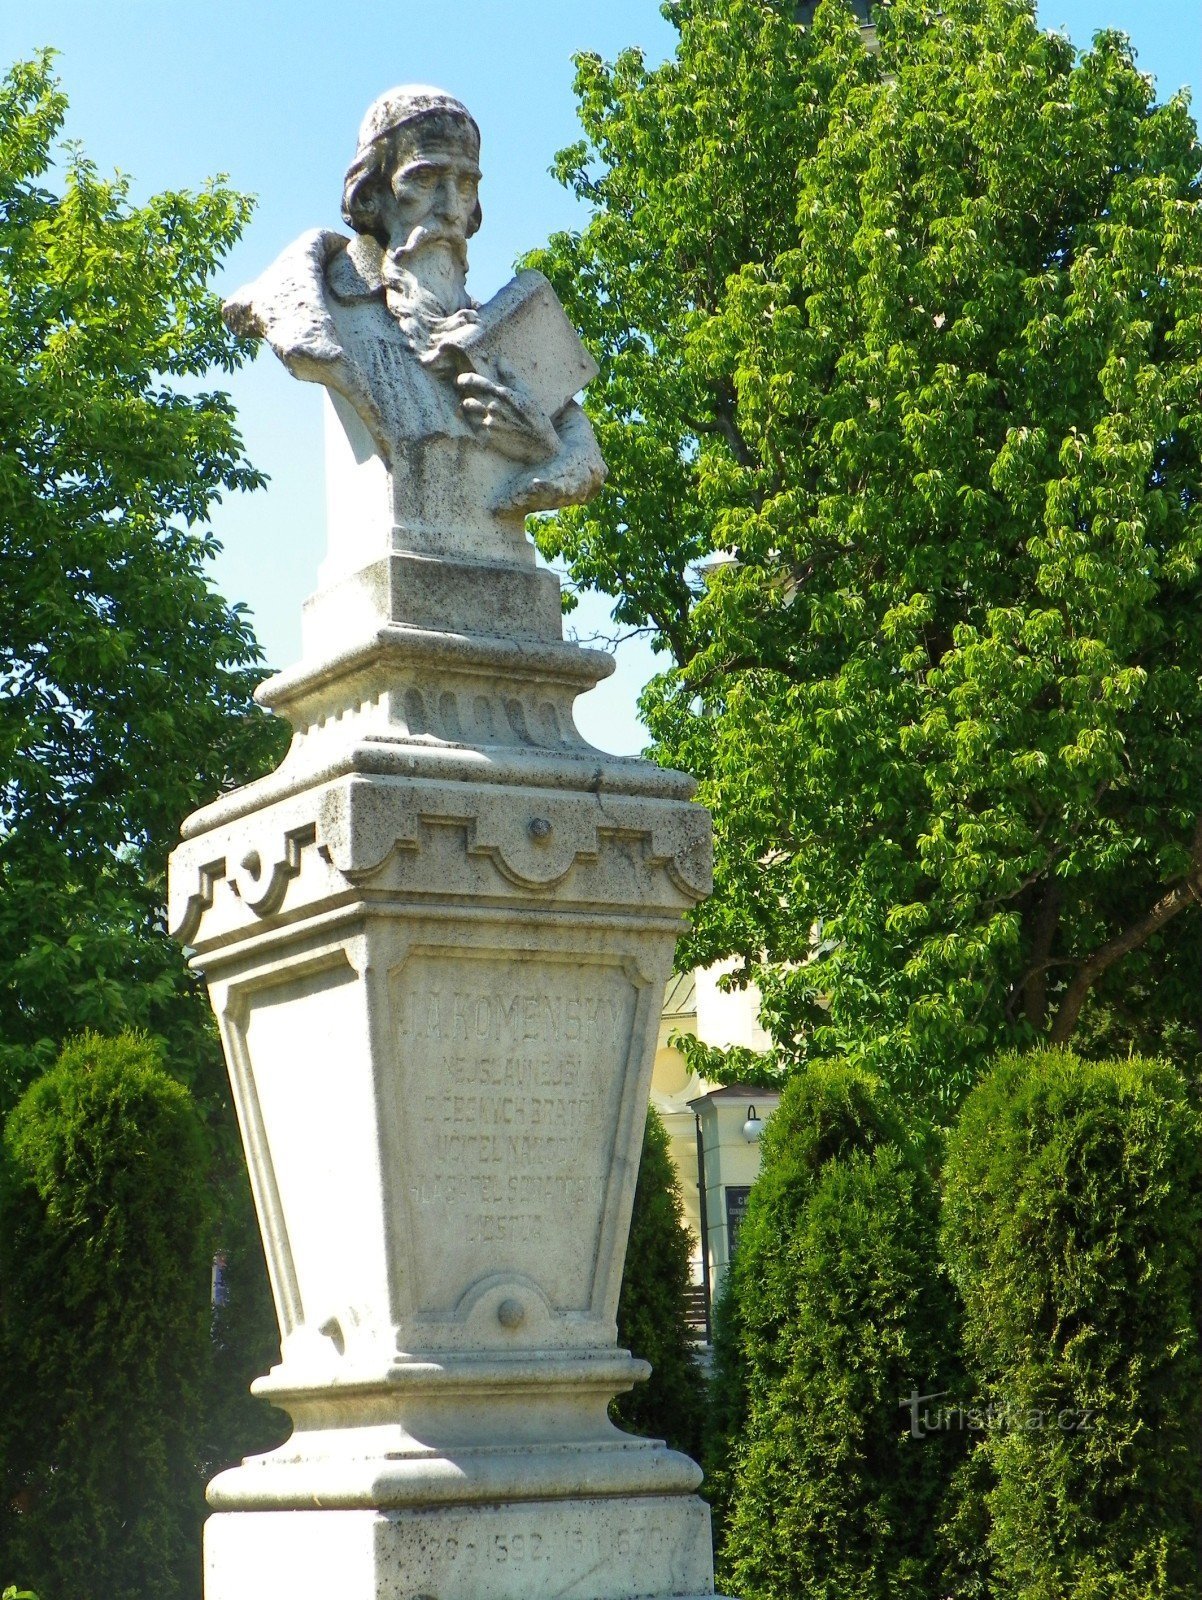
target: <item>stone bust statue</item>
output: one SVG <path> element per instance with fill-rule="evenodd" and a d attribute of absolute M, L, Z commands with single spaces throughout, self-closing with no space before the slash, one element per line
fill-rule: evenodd
<path fill-rule="evenodd" d="M 468 558 L 506 559 L 527 512 L 584 502 L 600 487 L 605 471 L 590 424 L 573 397 L 597 372 L 542 274 L 524 270 L 485 305 L 477 305 L 466 292 L 467 244 L 480 225 L 478 126 L 460 101 L 435 88 L 411 84 L 385 92 L 368 108 L 344 186 L 342 212 L 354 236 L 314 229 L 289 246 L 264 274 L 225 303 L 224 316 L 233 330 L 267 340 L 294 376 L 325 385 L 344 435 L 338 472 L 371 476 L 370 493 L 339 491 L 345 504 L 373 504 L 369 519 L 391 523 L 393 546 Z"/>

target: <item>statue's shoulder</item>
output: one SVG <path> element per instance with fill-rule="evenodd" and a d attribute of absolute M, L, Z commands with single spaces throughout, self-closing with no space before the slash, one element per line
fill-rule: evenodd
<path fill-rule="evenodd" d="M 334 330 L 326 295 L 327 274 L 332 264 L 345 255 L 350 242 L 344 235 L 318 228 L 305 233 L 285 249 L 263 273 L 224 302 L 222 316 L 232 331 L 246 336 L 266 339 L 290 367 L 297 358 L 320 362 L 335 360 L 342 352 Z"/>
<path fill-rule="evenodd" d="M 338 302 L 350 305 L 384 298 L 383 264 L 384 252 L 378 240 L 366 235 L 357 234 L 347 241 L 339 235 L 327 235 L 341 241 L 342 247 L 327 257 L 324 270 L 327 288 Z"/>

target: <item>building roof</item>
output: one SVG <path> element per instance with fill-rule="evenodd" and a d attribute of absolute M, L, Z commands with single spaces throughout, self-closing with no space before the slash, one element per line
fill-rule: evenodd
<path fill-rule="evenodd" d="M 780 1100 L 780 1090 L 735 1084 L 714 1088 L 703 1096 L 689 1102 L 690 1108 L 697 1109 L 708 1101 L 736 1099 L 752 1103 L 757 1101 L 770 1102 L 775 1106 Z"/>

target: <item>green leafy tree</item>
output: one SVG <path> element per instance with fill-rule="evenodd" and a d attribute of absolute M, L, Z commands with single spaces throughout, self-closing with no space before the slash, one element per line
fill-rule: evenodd
<path fill-rule="evenodd" d="M 582 142 L 559 156 L 558 173 L 592 209 L 592 221 L 536 254 L 601 362 L 588 402 L 611 473 L 600 500 L 541 523 L 538 539 L 582 583 L 617 594 L 616 617 L 651 630 L 672 664 L 644 696 L 657 757 L 696 772 L 717 824 L 716 895 L 698 914 L 690 959 L 736 954 L 760 986 L 782 1063 L 838 1054 L 933 1102 L 952 1102 L 1000 1045 L 1073 1038 L 1080 1048 L 1198 1049 L 1202 868 L 1202 679 L 1202 210 L 1197 132 L 1183 96 L 1158 105 L 1125 37 L 1104 32 L 1085 54 L 1037 25 L 1032 0 L 896 0 L 875 8 L 875 48 L 842 0 L 679 0 L 677 56 L 652 70 L 637 53 L 577 60 Z"/>
<path fill-rule="evenodd" d="M 691 1282 L 691 1244 L 667 1131 L 653 1105 L 648 1111 L 617 1317 L 619 1343 L 652 1365 L 651 1378 L 611 1403 L 614 1421 L 635 1432 L 665 1439 L 671 1446 L 695 1457 L 700 1454 L 705 1389 L 686 1316 L 686 1295 Z"/>
<path fill-rule="evenodd" d="M 0 1116 L 72 1031 L 140 1025 L 172 1035 L 172 1069 L 214 1083 L 217 1062 L 203 1000 L 162 926 L 165 860 L 183 818 L 202 801 L 263 769 L 280 743 L 275 726 L 252 706 L 261 660 L 248 619 L 214 592 L 207 567 L 216 547 L 205 518 L 220 495 L 263 481 L 244 459 L 228 396 L 196 390 L 195 380 L 214 367 L 230 372 L 247 352 L 225 329 L 207 280 L 244 227 L 251 201 L 216 181 L 199 194 L 168 191 L 135 206 L 124 178 L 104 180 L 76 147 L 65 148 L 58 194 L 45 187 L 67 107 L 45 55 L 12 68 L 0 85 L 0 686 Z"/>
<path fill-rule="evenodd" d="M 208 1268 L 212 1244 L 209 1155 L 202 1117 L 191 1093 L 163 1070 L 160 1048 L 142 1034 L 108 1039 L 89 1034 L 66 1046 L 56 1066 L 36 1080 L 5 1122 L 0 1217 L 0 1542 L 6 1564 L 50 1600 L 95 1600 L 151 1594 L 170 1600 L 191 1600 L 199 1586 L 203 1482 L 198 1467 L 209 1337 Z"/>
<path fill-rule="evenodd" d="M 1202 1144 L 1199 1114 L 1178 1072 L 1165 1063 L 1132 1059 L 1091 1064 L 1063 1051 L 1005 1057 L 968 1098 L 950 1140 L 946 1167 L 943 1233 L 947 1264 L 964 1300 L 966 1355 L 982 1400 L 992 1405 L 995 1419 L 981 1446 L 993 1478 L 983 1497 L 997 1596 L 1182 1600 L 1199 1593 L 1202 1577 L 1198 1530 L 1202 1504 Z"/>
<path fill-rule="evenodd" d="M 103 179 L 76 146 L 57 149 L 67 108 L 46 54 L 15 66 L 0 82 L 0 642 L 0 1121 L 72 1033 L 139 1026 L 168 1041 L 167 1068 L 195 1091 L 210 1126 L 207 1230 L 234 1252 L 235 1297 L 197 1379 L 207 1391 L 204 1458 L 217 1465 L 272 1440 L 269 1412 L 245 1393 L 275 1332 L 218 1045 L 204 992 L 164 929 L 165 862 L 185 815 L 215 794 L 264 770 L 281 748 L 281 725 L 257 710 L 251 695 L 263 669 L 248 618 L 214 591 L 208 574 L 215 543 L 205 521 L 216 499 L 263 481 L 245 460 L 228 396 L 199 387 L 208 370 L 231 371 L 248 352 L 225 328 L 208 281 L 248 219 L 251 202 L 218 180 L 198 194 L 175 190 L 134 205 L 125 179 Z M 13 1424 L 0 1407 L 0 1436 Z"/>

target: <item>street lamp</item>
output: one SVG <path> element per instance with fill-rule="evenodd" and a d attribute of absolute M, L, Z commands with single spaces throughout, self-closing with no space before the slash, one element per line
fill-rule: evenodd
<path fill-rule="evenodd" d="M 757 1113 L 755 1104 L 748 1105 L 747 1117 L 743 1126 L 743 1136 L 748 1143 L 755 1143 L 760 1139 L 763 1128 L 763 1122 Z"/>

